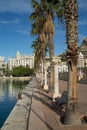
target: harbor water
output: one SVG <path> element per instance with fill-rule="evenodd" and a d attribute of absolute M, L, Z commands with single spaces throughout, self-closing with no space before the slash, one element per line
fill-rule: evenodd
<path fill-rule="evenodd" d="M 29 82 L 29 80 L 11 80 L 13 79 L 9 80 L 5 79 L 0 79 L 0 128 L 1 128 L 3 124 L 12 110 L 18 99 L 18 94 L 22 92 L 22 91 L 26 86 Z"/>

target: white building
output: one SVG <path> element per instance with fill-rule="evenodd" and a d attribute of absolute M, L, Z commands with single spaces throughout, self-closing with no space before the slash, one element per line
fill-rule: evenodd
<path fill-rule="evenodd" d="M 62 72 L 68 72 L 68 66 L 65 64 L 61 64 L 59 65 L 58 66 L 58 72 L 64 73 Z"/>
<path fill-rule="evenodd" d="M 84 60 L 84 67 L 87 66 L 87 37 L 85 38 L 84 38 L 81 45 L 79 49 L 79 54 L 81 52 L 83 54 Z"/>
<path fill-rule="evenodd" d="M 83 68 L 84 66 L 84 57 L 82 53 L 80 52 L 78 56 L 78 60 L 77 65 L 78 68 Z"/>
<path fill-rule="evenodd" d="M 3 68 L 7 67 L 6 66 L 6 64 L 4 58 L 4 57 L 0 56 L 0 76 L 3 75 Z"/>
<path fill-rule="evenodd" d="M 34 66 L 34 55 L 21 55 L 19 51 L 16 53 L 16 57 L 14 58 L 8 58 L 8 66 L 10 70 L 14 67 L 22 66 L 26 66 L 24 67 L 29 66 L 31 68 L 35 67 Z"/>
<path fill-rule="evenodd" d="M 4 67 L 1 65 L 5 65 L 5 62 L 4 57 L 0 56 L 0 68 Z"/>

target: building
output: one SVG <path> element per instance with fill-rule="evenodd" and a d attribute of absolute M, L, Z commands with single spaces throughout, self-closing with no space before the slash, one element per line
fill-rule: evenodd
<path fill-rule="evenodd" d="M 5 57 L 0 56 L 0 76 L 3 75 L 3 70 L 6 66 L 6 64 L 4 58 Z"/>
<path fill-rule="evenodd" d="M 84 66 L 84 57 L 81 51 L 78 56 L 77 68 L 83 68 Z"/>
<path fill-rule="evenodd" d="M 79 49 L 79 54 L 81 52 L 83 54 L 84 58 L 84 66 L 87 66 L 87 38 L 84 38 L 82 43 Z"/>
<path fill-rule="evenodd" d="M 25 66 L 30 66 L 28 67 L 33 68 L 34 66 L 34 55 L 21 55 L 19 51 L 17 51 L 16 56 L 15 58 L 8 58 L 8 66 L 11 71 L 13 67 L 23 66 L 27 67 Z"/>
<path fill-rule="evenodd" d="M 68 67 L 65 63 L 64 65 L 62 64 L 60 65 L 58 65 L 58 72 L 64 73 L 62 72 L 68 72 Z"/>
<path fill-rule="evenodd" d="M 61 57 L 58 56 L 53 58 L 57 58 L 56 59 L 58 62 L 58 71 L 59 73 L 68 72 L 68 67 L 66 63 L 67 62 L 61 62 Z M 47 61 L 48 73 L 50 72 L 50 62 L 49 58 L 46 58 L 48 62 Z"/>
<path fill-rule="evenodd" d="M 0 56 L 0 68 L 4 68 L 2 67 L 6 64 L 5 63 L 4 57 Z"/>

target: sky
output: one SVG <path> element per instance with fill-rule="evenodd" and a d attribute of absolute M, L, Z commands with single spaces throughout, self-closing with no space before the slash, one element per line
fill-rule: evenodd
<path fill-rule="evenodd" d="M 24 55 L 29 55 L 33 54 L 33 50 L 31 47 L 32 43 L 35 39 L 35 37 L 30 35 L 31 27 L 31 22 L 29 19 L 29 17 L 32 12 L 32 8 L 30 2 L 32 0 L 0 0 L 0 56 L 3 56 L 5 59 L 6 62 L 8 59 L 8 57 L 10 57 L 14 58 L 16 54 L 17 51 L 21 51 L 19 52 Z M 85 37 L 87 37 L 87 0 L 78 0 L 79 10 L 78 9 L 79 15 L 78 30 L 78 34 L 79 40 L 78 45 L 80 45 Z M 66 39 L 65 30 L 59 26 L 57 20 L 55 20 L 55 28 L 54 43 L 54 47 L 55 55 L 58 55 L 62 53 L 66 50 L 66 43 L 65 45 Z"/>

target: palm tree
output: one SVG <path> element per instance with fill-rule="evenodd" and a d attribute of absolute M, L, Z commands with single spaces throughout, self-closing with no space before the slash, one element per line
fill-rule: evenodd
<path fill-rule="evenodd" d="M 54 20 L 55 16 L 57 16 L 61 23 L 62 21 L 63 23 L 63 15 L 64 17 L 63 13 L 64 13 L 62 6 L 63 6 L 63 2 L 60 0 L 43 0 L 45 1 L 41 0 L 42 7 L 45 14 L 45 20 L 44 27 L 44 31 L 48 40 L 49 48 L 50 63 L 50 69 L 51 67 L 50 74 L 50 87 L 51 91 L 53 90 L 54 86 L 54 65 L 52 61 L 52 59 L 54 56 L 54 41 L 53 43 L 54 31 L 55 30 L 54 27 L 55 29 Z"/>
<path fill-rule="evenodd" d="M 77 10 L 78 12 L 77 0 L 64 0 L 64 7 L 65 13 L 66 29 L 66 35 L 67 51 L 67 60 L 69 72 L 68 75 L 69 78 L 68 83 L 68 95 L 67 104 L 67 108 L 65 116 L 65 122 L 63 123 L 68 124 L 77 124 L 81 122 L 79 117 L 78 108 L 78 102 L 77 85 L 77 55 L 78 45 L 77 47 L 78 39 L 78 14 Z"/>
<path fill-rule="evenodd" d="M 44 26 L 44 31 L 48 38 L 49 49 L 50 61 L 50 69 L 51 67 L 50 74 L 50 89 L 53 89 L 54 87 L 54 66 L 52 61 L 52 57 L 54 57 L 54 45 L 53 40 L 54 30 L 54 26 L 51 12 L 50 11 L 49 9 L 46 13 L 46 20 Z"/>
<path fill-rule="evenodd" d="M 41 61 L 39 62 L 43 62 L 41 64 L 43 63 L 43 76 L 45 72 L 44 73 L 45 69 L 44 71 L 45 62 L 46 50 L 45 52 L 46 43 L 46 39 L 45 35 L 43 31 L 44 19 L 43 14 L 40 3 L 39 4 L 36 0 L 32 0 L 32 4 L 35 10 L 36 11 L 32 13 L 30 17 L 30 19 L 31 19 L 35 22 L 31 25 L 33 25 L 32 28 L 33 26 L 32 31 L 32 32 L 36 33 L 38 36 L 38 40 L 41 46 L 40 47 L 42 54 L 41 52 L 42 57 L 41 55 Z"/>
<path fill-rule="evenodd" d="M 42 48 L 41 50 L 41 45 L 38 40 L 37 38 L 34 42 L 33 40 L 33 44 L 31 46 L 34 50 L 35 57 L 34 61 L 35 65 L 34 63 L 34 68 L 37 69 L 41 61 L 42 55 L 42 50 L 41 52 Z"/>
<path fill-rule="evenodd" d="M 42 52 L 42 63 L 40 64 L 43 64 L 43 78 L 44 76 L 43 80 L 43 84 L 44 86 L 44 82 L 45 78 L 44 80 L 45 76 L 45 71 L 46 59 L 46 48 L 45 50 L 46 44 L 46 37 L 43 31 L 42 31 L 40 35 L 39 34 L 39 39 L 41 43 L 42 49 L 41 48 Z"/>
<path fill-rule="evenodd" d="M 35 12 L 31 15 L 35 22 L 36 19 L 36 25 L 38 36 L 39 37 L 43 32 L 44 34 L 47 38 L 47 42 L 49 43 L 49 49 L 50 53 L 49 51 L 51 66 L 51 73 L 50 84 L 51 82 L 50 86 L 52 90 L 54 86 L 53 87 L 54 83 L 54 66 L 52 62 L 52 57 L 54 57 L 54 45 L 53 41 L 54 29 L 54 25 L 53 20 L 55 12 L 57 13 L 57 15 L 60 19 L 62 22 L 62 18 L 63 14 L 62 16 L 61 0 L 57 3 L 56 0 L 54 2 L 54 0 L 51 2 L 48 0 L 40 0 L 40 2 L 35 1 L 37 0 L 32 0 L 32 4 L 35 9 Z M 35 33 L 35 30 L 34 31 Z"/>

